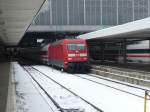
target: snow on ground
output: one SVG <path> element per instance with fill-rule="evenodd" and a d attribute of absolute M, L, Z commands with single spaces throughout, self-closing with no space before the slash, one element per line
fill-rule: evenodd
<path fill-rule="evenodd" d="M 107 87 L 103 85 L 96 84 L 92 82 L 82 79 L 72 75 L 70 75 L 67 73 L 63 73 L 49 67 L 43 66 L 33 66 L 42 72 L 49 76 L 66 87 L 70 89 L 83 98 L 90 102 L 96 106 L 100 108 L 105 112 L 140 112 L 144 111 L 144 99 L 140 98 L 136 96 L 131 95 L 127 93 L 123 92 Z M 119 84 L 114 83 L 105 81 L 101 79 L 93 79 L 103 83 L 105 83 L 114 87 L 116 87 L 119 89 L 125 90 L 129 92 L 132 92 L 136 94 L 144 97 L 144 91 L 130 87 L 126 87 Z M 148 105 L 149 107 L 150 103 L 148 100 Z"/>
<path fill-rule="evenodd" d="M 131 93 L 139 96 L 144 97 L 145 92 L 144 91 L 140 89 L 134 88 L 124 85 L 114 83 L 110 81 L 105 80 L 90 76 L 81 74 L 79 74 L 79 76 L 93 81 L 99 82 L 105 84 L 110 85 L 115 88 L 119 88 L 117 89 L 121 88 L 122 91 L 123 89 L 123 91 Z M 136 86 L 132 84 L 128 84 L 136 87 L 138 87 L 142 88 L 141 86 Z M 144 89 L 149 89 L 144 87 L 143 88 Z M 121 81 L 116 81 L 119 82 L 121 83 Z M 123 83 L 126 84 L 128 83 Z"/>
<path fill-rule="evenodd" d="M 49 93 L 52 98 L 58 103 L 61 108 L 68 110 L 78 110 L 78 112 L 98 112 L 98 111 L 88 104 L 82 100 L 78 97 L 74 95 L 67 90 L 63 88 L 48 78 L 37 72 L 36 70 L 28 68 L 29 67 L 26 67 L 27 71 L 28 69 L 29 71 L 37 82 L 40 83 L 40 84 L 44 89 L 45 90 Z"/>
<path fill-rule="evenodd" d="M 36 89 L 33 85 L 32 81 L 31 80 L 25 72 L 20 66 L 17 62 L 12 62 L 12 69 L 13 73 L 12 75 L 14 76 L 16 83 L 16 96 L 17 102 L 16 100 L 17 106 L 17 112 L 52 112 L 48 104 L 41 95 Z"/>

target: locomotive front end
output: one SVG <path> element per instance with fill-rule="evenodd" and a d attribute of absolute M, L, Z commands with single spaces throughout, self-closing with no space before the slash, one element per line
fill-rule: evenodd
<path fill-rule="evenodd" d="M 67 62 L 68 68 L 74 71 L 87 71 L 88 67 L 88 59 L 89 61 L 88 56 L 88 52 L 87 45 L 85 40 L 77 40 L 73 42 L 68 42 L 67 47 Z"/>

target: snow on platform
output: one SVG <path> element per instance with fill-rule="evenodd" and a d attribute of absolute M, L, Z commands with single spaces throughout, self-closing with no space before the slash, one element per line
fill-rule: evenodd
<path fill-rule="evenodd" d="M 103 85 L 96 84 L 94 83 L 69 74 L 64 72 L 64 73 L 61 72 L 56 70 L 49 67 L 43 66 L 33 66 L 42 72 L 49 76 L 66 87 L 70 89 L 78 95 L 83 98 L 90 102 L 96 106 L 100 108 L 105 112 L 143 112 L 144 110 L 144 99 L 140 97 L 135 96 L 130 94 L 113 89 Z M 130 87 L 125 86 L 111 82 L 108 82 L 101 79 L 93 79 L 98 81 L 100 81 L 99 82 L 108 84 L 118 88 L 119 89 L 133 93 L 144 97 L 144 91 Z M 150 105 L 150 101 L 148 101 L 148 108 Z M 150 110 L 150 109 L 148 110 L 149 112 Z"/>
<path fill-rule="evenodd" d="M 13 75 L 15 79 L 16 83 L 16 93 L 17 97 L 16 95 L 17 102 L 16 100 L 17 106 L 17 112 L 52 112 L 48 104 L 45 100 L 37 90 L 35 86 L 34 86 L 32 81 L 31 79 L 20 65 L 16 62 L 12 62 Z"/>

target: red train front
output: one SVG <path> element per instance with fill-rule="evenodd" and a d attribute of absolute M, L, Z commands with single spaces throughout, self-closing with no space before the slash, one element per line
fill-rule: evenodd
<path fill-rule="evenodd" d="M 48 55 L 49 63 L 50 64 L 57 66 L 64 69 L 65 70 L 73 71 L 80 70 L 84 71 L 88 69 L 88 53 L 86 41 L 81 39 L 63 39 L 65 40 L 61 40 L 49 45 L 48 51 Z"/>

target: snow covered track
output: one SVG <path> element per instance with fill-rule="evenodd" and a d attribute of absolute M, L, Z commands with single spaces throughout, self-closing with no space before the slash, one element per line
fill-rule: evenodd
<path fill-rule="evenodd" d="M 135 96 L 140 98 L 144 99 L 144 96 L 139 95 L 135 93 L 134 93 L 121 89 L 118 88 L 113 86 L 114 85 L 108 85 L 110 84 L 103 83 L 99 81 L 98 81 L 95 79 L 93 78 L 99 78 L 103 80 L 107 80 L 107 81 L 116 83 L 121 84 L 121 85 L 130 87 L 138 89 L 144 91 L 150 91 L 150 90 L 142 88 L 127 84 L 119 82 L 112 80 L 107 79 L 99 77 L 95 75 L 91 75 L 87 74 L 86 75 L 80 74 L 76 74 L 73 76 L 78 77 L 82 79 L 90 81 L 94 83 L 108 87 L 116 90 L 122 92 Z"/>
<path fill-rule="evenodd" d="M 97 74 L 104 77 L 108 77 L 113 79 L 117 79 L 117 80 L 129 83 L 138 85 L 146 87 L 150 87 L 150 73 L 142 71 L 138 71 L 137 69 L 137 71 L 129 69 L 118 68 L 116 67 L 102 66 L 104 65 L 97 66 L 93 65 L 91 71 L 92 73 Z"/>
<path fill-rule="evenodd" d="M 135 88 L 141 90 L 146 91 L 150 91 L 150 89 L 149 88 L 145 88 L 131 84 L 120 81 L 114 80 L 109 78 L 103 77 L 99 75 L 91 74 L 85 74 L 88 76 L 94 77 L 100 79 L 108 81 L 119 84 L 129 87 Z M 90 80 L 89 78 L 88 80 Z"/>
<path fill-rule="evenodd" d="M 33 67 L 35 68 L 42 72 L 46 75 L 54 80 L 67 88 L 83 98 L 87 101 L 91 103 L 97 107 L 101 109 L 105 112 L 139 112 L 143 111 L 144 105 L 144 100 L 143 98 L 145 93 L 145 89 L 150 89 L 142 86 L 143 90 L 141 89 L 131 87 L 135 85 L 131 84 L 130 85 L 132 86 L 125 85 L 121 85 L 123 84 L 112 82 L 114 81 L 105 80 L 98 78 L 90 76 L 88 76 L 85 74 L 74 74 L 74 75 L 54 69 L 50 67 L 44 66 L 39 66 L 37 65 Z M 78 75 L 85 78 L 90 79 L 90 80 L 86 80 L 76 76 L 77 75 Z M 149 109 L 150 100 L 147 101 L 148 109 Z M 98 82 L 98 83 L 92 82 L 95 81 Z M 97 84 L 99 83 L 103 83 L 101 84 Z M 93 81 L 89 81 L 92 80 L 94 80 Z M 124 83 L 127 84 L 129 83 Z M 104 86 L 107 85 L 109 86 Z M 136 86 L 139 87 L 141 86 Z M 110 88 L 113 87 L 115 88 Z M 116 88 L 118 89 L 113 89 Z M 128 94 L 131 93 L 133 94 Z"/>
<path fill-rule="evenodd" d="M 36 69 L 37 68 L 29 67 L 24 67 L 24 68 L 32 78 L 39 86 L 44 92 L 53 102 L 60 112 L 103 112 L 103 111 L 89 102 L 79 96 L 73 92 L 69 89 L 65 87 L 48 76 L 42 72 Z"/>
<path fill-rule="evenodd" d="M 39 84 L 41 83 L 38 83 L 36 79 L 31 75 L 27 68 L 24 68 L 32 78 L 38 85 L 44 92 L 48 97 L 49 99 L 50 97 L 50 99 L 58 109 L 60 112 L 64 112 L 62 108 L 61 108 L 57 102 L 55 102 L 55 100 L 49 95 L 47 91 L 43 90 L 45 89 Z M 53 112 L 55 112 L 54 110 Z"/>

